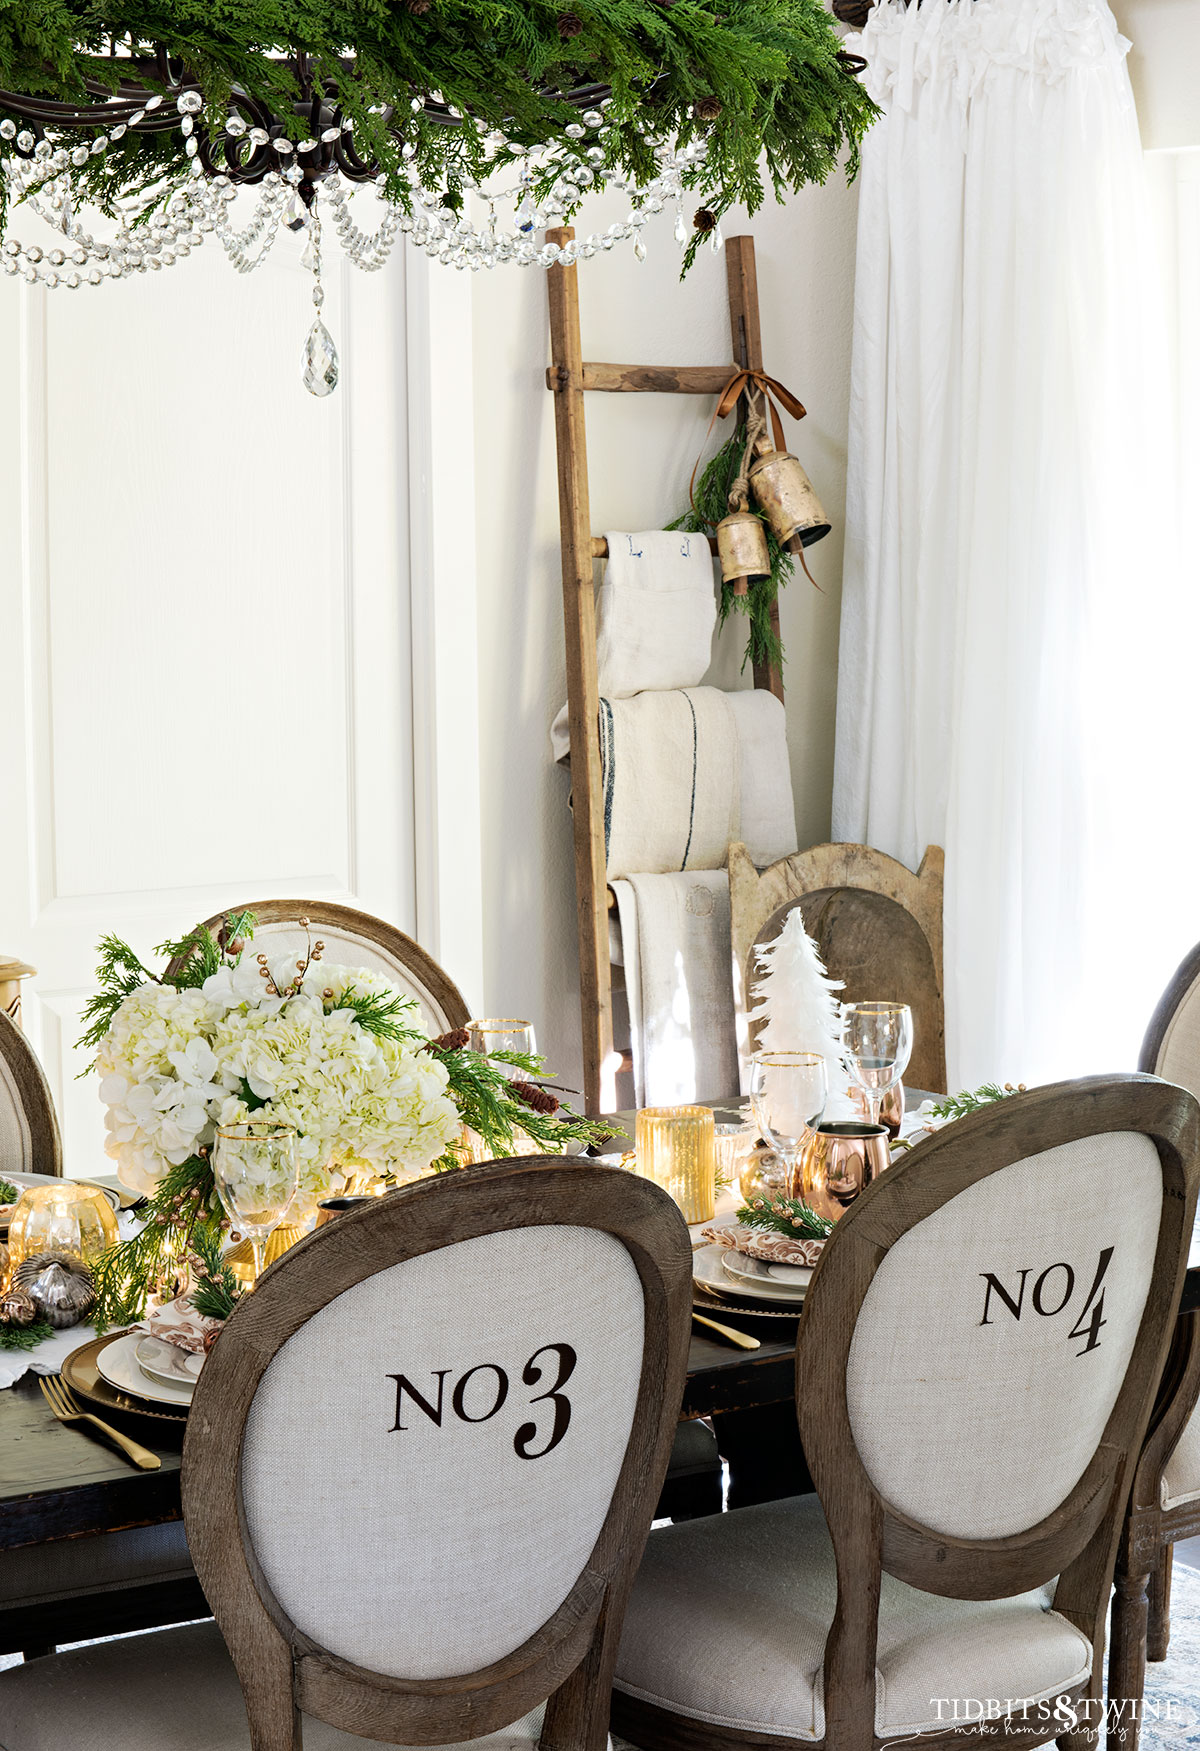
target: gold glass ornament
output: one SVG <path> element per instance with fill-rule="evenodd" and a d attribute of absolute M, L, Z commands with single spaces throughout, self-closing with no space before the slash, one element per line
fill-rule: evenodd
<path fill-rule="evenodd" d="M 767 438 L 761 437 L 755 445 L 756 459 L 749 471 L 749 484 L 777 539 L 782 545 L 795 536 L 799 536 L 802 546 L 807 547 L 827 535 L 831 527 L 804 469 L 794 455 L 774 449 Z"/>
<path fill-rule="evenodd" d="M 117 1221 L 106 1195 L 95 1187 L 67 1180 L 60 1180 L 24 1190 L 12 1214 L 9 1235 L 11 1262 L 14 1267 L 36 1254 L 55 1252 L 67 1253 L 89 1264 L 120 1240 Z"/>

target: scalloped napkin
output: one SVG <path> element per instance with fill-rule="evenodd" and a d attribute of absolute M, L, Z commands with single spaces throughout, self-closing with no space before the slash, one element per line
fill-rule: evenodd
<path fill-rule="evenodd" d="M 224 1322 L 202 1315 L 192 1305 L 186 1294 L 152 1311 L 136 1328 L 191 1354 L 204 1355 L 211 1346 L 212 1339 L 222 1329 Z"/>
<path fill-rule="evenodd" d="M 702 1231 L 704 1238 L 716 1245 L 737 1251 L 770 1264 L 782 1264 L 810 1268 L 815 1266 L 825 1243 L 823 1239 L 810 1239 L 793 1238 L 777 1232 L 747 1228 L 737 1223 L 704 1227 Z"/>

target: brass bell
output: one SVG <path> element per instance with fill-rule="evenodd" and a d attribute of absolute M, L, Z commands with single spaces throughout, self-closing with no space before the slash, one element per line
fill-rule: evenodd
<path fill-rule="evenodd" d="M 740 507 L 731 511 L 717 524 L 716 533 L 723 582 L 735 584 L 735 593 L 741 595 L 747 592 L 747 579 L 770 575 L 770 559 L 766 531 L 761 520 L 744 501 Z"/>
<path fill-rule="evenodd" d="M 798 460 L 789 453 L 774 450 L 765 436 L 756 443 L 756 459 L 749 472 L 749 483 L 756 499 L 781 546 L 797 535 L 803 547 L 809 546 L 829 533 L 831 528 L 810 481 Z"/>

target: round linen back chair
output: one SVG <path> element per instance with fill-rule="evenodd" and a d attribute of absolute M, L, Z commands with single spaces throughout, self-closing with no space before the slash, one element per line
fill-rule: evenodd
<path fill-rule="evenodd" d="M 1121 1671 L 1109 1679 L 1113 1693 L 1129 1701 L 1141 1697 L 1144 1678 L 1144 1658 L 1159 1662 L 1167 1657 L 1170 1634 L 1170 1592 L 1172 1548 L 1176 1541 L 1200 1531 L 1200 1317 L 1194 1313 L 1181 1319 L 1160 1393 L 1153 1432 L 1138 1467 L 1122 1549 L 1121 1568 L 1113 1613 L 1113 1647 L 1122 1651 Z M 1138 1068 L 1181 1086 L 1200 1098 L 1200 944 L 1185 957 L 1169 983 L 1153 1015 L 1142 1044 Z"/>
<path fill-rule="evenodd" d="M 880 1177 L 842 1218 L 814 1273 L 798 1332 L 796 1414 L 818 1496 L 790 1497 L 652 1533 L 626 1617 L 614 1698 L 613 1731 L 654 1750 L 758 1746 L 860 1751 L 902 1740 L 946 1745 L 987 1735 L 1039 1744 L 1064 1734 L 1091 1709 L 1098 1723 L 1105 1622 L 1121 1514 L 1176 1314 L 1200 1173 L 1200 1108 L 1187 1092 L 1129 1075 L 1056 1085 L 1013 1097 L 945 1128 Z"/>
<path fill-rule="evenodd" d="M 655 1186 L 621 1171 L 540 1156 L 416 1182 L 326 1225 L 283 1256 L 239 1305 L 206 1361 L 187 1422 L 182 1477 L 184 1517 L 195 1565 L 217 1621 L 79 1649 L 0 1673 L 0 1745 L 18 1751 L 300 1751 L 302 1718 L 306 1751 L 348 1751 L 371 1740 L 404 1746 L 484 1743 L 487 1751 L 605 1751 L 610 1688 L 624 1606 L 668 1461 L 686 1373 L 691 1303 L 690 1236 L 673 1202 Z"/>
<path fill-rule="evenodd" d="M 251 953 L 264 952 L 272 958 L 283 950 L 303 958 L 310 943 L 322 940 L 327 961 L 361 967 L 379 974 L 419 1001 L 423 1023 L 434 1037 L 465 1026 L 470 1013 L 460 991 L 439 964 L 409 936 L 379 918 L 333 902 L 285 899 L 260 901 L 229 908 L 204 922 L 215 934 L 226 918 L 240 911 L 250 911 L 256 919 Z M 299 921 L 308 920 L 307 932 Z"/>
<path fill-rule="evenodd" d="M 52 1095 L 41 1064 L 22 1030 L 0 1009 L 0 1173 L 35 1173 L 62 1176 L 62 1143 Z"/>

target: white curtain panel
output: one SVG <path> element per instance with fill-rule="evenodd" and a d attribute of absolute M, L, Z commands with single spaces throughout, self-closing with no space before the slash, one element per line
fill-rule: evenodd
<path fill-rule="evenodd" d="M 1144 165 L 1125 61 L 1128 44 L 1099 0 L 882 0 L 855 46 L 868 59 L 867 85 L 885 112 L 865 141 L 861 182 L 833 836 L 873 844 L 916 868 L 928 842 L 944 845 L 947 1042 L 951 1087 L 1131 1066 L 1155 997 L 1182 944 L 1157 940 L 1180 847 L 1163 754 L 1177 762 L 1183 743 L 1166 722 L 1183 627 L 1177 575 L 1165 548 L 1162 320 L 1155 298 Z"/>

